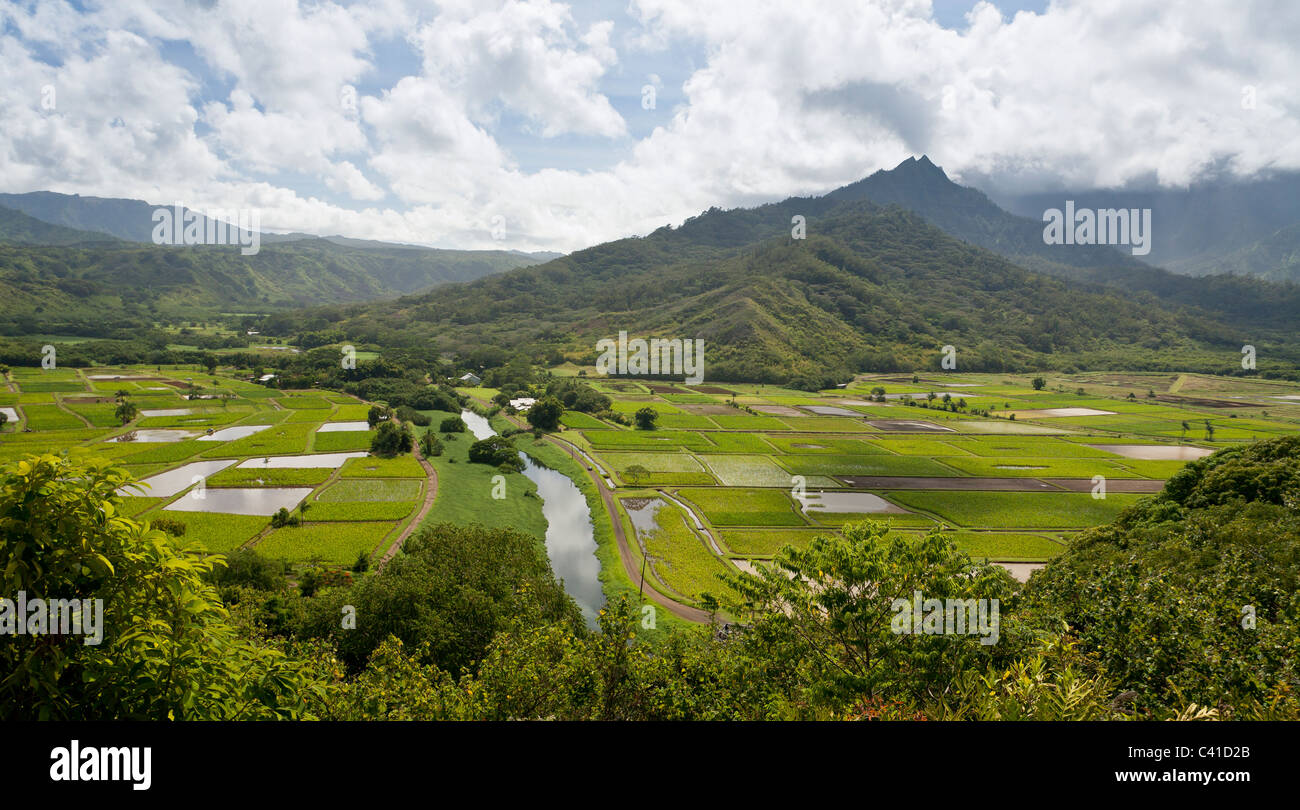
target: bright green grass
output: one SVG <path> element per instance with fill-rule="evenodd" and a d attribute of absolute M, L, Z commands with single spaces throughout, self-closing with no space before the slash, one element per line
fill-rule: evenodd
<path fill-rule="evenodd" d="M 542 514 L 542 501 L 536 494 L 536 484 L 520 473 L 502 473 L 494 466 L 468 462 L 468 449 L 474 440 L 469 433 L 452 442 L 444 442 L 444 454 L 427 459 L 437 472 L 438 484 L 436 499 L 422 526 L 447 522 L 462 525 L 477 523 L 494 528 L 512 528 L 544 539 L 547 523 Z M 494 478 L 499 475 L 504 476 L 504 499 L 492 498 L 497 483 Z"/>
<path fill-rule="evenodd" d="M 64 400 L 64 406 L 86 419 L 93 425 L 97 427 L 117 427 L 120 423 L 114 413 L 117 406 L 111 403 L 76 403 L 72 401 Z"/>
<path fill-rule="evenodd" d="M 1158 480 L 1166 480 L 1171 477 L 1190 462 L 1175 460 L 1148 460 L 1120 459 L 1112 462 L 1115 464 L 1129 469 L 1138 475 Z"/>
<path fill-rule="evenodd" d="M 355 562 L 360 553 L 373 554 L 388 534 L 396 529 L 393 522 L 362 522 L 314 523 L 309 520 L 306 525 L 273 530 L 255 548 L 263 556 L 299 562 L 307 562 L 318 559 L 326 563 L 347 565 Z"/>
<path fill-rule="evenodd" d="M 701 455 L 700 459 L 714 476 L 726 486 L 733 487 L 745 486 L 778 487 L 792 487 L 791 474 L 771 461 L 767 456 L 749 455 Z"/>
<path fill-rule="evenodd" d="M 769 435 L 764 437 L 782 453 L 799 455 L 806 454 L 877 455 L 887 452 L 876 445 L 860 439 L 789 435 L 775 436 Z"/>
<path fill-rule="evenodd" d="M 269 524 L 269 519 L 263 516 L 252 516 L 197 512 L 188 512 L 160 510 L 146 515 L 144 519 L 163 517 L 183 523 L 187 526 L 185 534 L 177 538 L 177 542 L 184 545 L 199 543 L 212 553 L 227 553 L 239 547 L 262 531 Z"/>
<path fill-rule="evenodd" d="M 261 457 L 300 454 L 306 452 L 309 439 L 316 426 L 309 424 L 281 424 L 272 426 L 244 438 L 225 442 L 204 442 L 217 445 L 201 454 L 206 458 L 221 457 Z"/>
<path fill-rule="evenodd" d="M 33 405 L 25 404 L 22 409 L 27 418 L 28 426 L 34 431 L 44 431 L 75 430 L 86 426 L 84 422 L 75 415 L 64 410 L 56 405 Z"/>
<path fill-rule="evenodd" d="M 937 522 L 925 515 L 909 513 L 902 514 L 898 513 L 885 514 L 873 513 L 848 513 L 828 512 L 820 510 L 814 510 L 808 515 L 818 524 L 829 527 L 839 527 L 849 523 L 868 521 L 885 523 L 894 527 L 916 528 L 914 527 L 928 528 L 936 526 Z"/>
<path fill-rule="evenodd" d="M 115 447 L 119 445 L 139 448 L 138 452 L 121 456 L 121 462 L 127 464 L 142 464 L 165 463 L 184 460 L 196 455 L 210 446 L 211 442 L 199 442 L 195 440 L 187 440 L 178 442 L 150 443 L 141 443 L 133 442 L 104 445 L 106 447 Z"/>
<path fill-rule="evenodd" d="M 288 423 L 321 423 L 331 420 L 332 410 L 310 409 L 302 409 L 300 410 L 294 410 L 285 421 Z"/>
<path fill-rule="evenodd" d="M 17 433 L 5 436 L 2 445 L 7 446 L 14 446 L 18 445 L 32 447 L 34 452 L 44 452 L 48 448 L 56 451 L 77 443 L 91 439 L 108 435 L 109 431 L 102 429 L 95 429 L 87 428 L 83 425 L 80 429 L 41 433 L 37 432 L 29 433 Z"/>
<path fill-rule="evenodd" d="M 981 492 L 897 491 L 888 493 L 888 498 L 904 506 L 930 511 L 961 527 L 1021 528 L 1082 528 L 1110 522 L 1126 507 L 1144 496 L 1128 494 L 1110 494 L 1104 499 L 1094 499 L 1090 493 Z"/>
<path fill-rule="evenodd" d="M 790 426 L 780 419 L 773 416 L 760 416 L 741 413 L 736 415 L 724 414 L 714 415 L 710 417 L 719 427 L 725 430 L 735 430 L 751 432 L 790 430 Z"/>
<path fill-rule="evenodd" d="M 341 478 L 425 478 L 425 471 L 412 455 L 402 455 L 390 459 L 375 457 L 354 458 L 347 461 L 341 469 Z"/>
<path fill-rule="evenodd" d="M 284 408 L 296 410 L 300 409 L 313 410 L 331 410 L 332 404 L 322 397 L 314 396 L 280 396 L 276 401 Z"/>
<path fill-rule="evenodd" d="M 708 450 L 714 445 L 697 432 L 656 430 L 652 431 L 630 430 L 582 430 L 582 435 L 595 449 L 622 450 L 672 450 L 683 448 L 694 450 Z"/>
<path fill-rule="evenodd" d="M 316 432 L 313 441 L 313 452 L 339 452 L 369 450 L 374 433 L 370 431 L 362 430 L 363 431 Z"/>
<path fill-rule="evenodd" d="M 288 486 L 316 486 L 328 480 L 334 470 L 321 468 L 244 468 L 232 466 L 213 475 L 206 480 L 209 487 L 265 487 Z"/>
<path fill-rule="evenodd" d="M 874 429 L 863 421 L 847 417 L 827 416 L 809 416 L 807 417 L 781 417 L 781 421 L 785 422 L 792 429 L 802 431 L 836 433 L 855 433 L 874 432 Z"/>
<path fill-rule="evenodd" d="M 166 428 L 204 429 L 209 427 L 224 426 L 238 421 L 247 415 L 247 411 L 237 410 L 215 411 L 183 415 L 143 417 L 137 423 L 137 427 L 153 429 Z M 156 406 L 152 403 L 147 403 L 146 407 L 151 409 Z"/>
<path fill-rule="evenodd" d="M 367 419 L 368 413 L 371 406 L 365 403 L 359 403 L 349 398 L 345 398 L 333 412 L 330 421 L 358 421 Z M 331 397 L 331 401 L 340 401 L 336 398 Z"/>
<path fill-rule="evenodd" d="M 412 502 L 388 501 L 364 502 L 324 502 L 316 501 L 309 504 L 306 516 L 308 523 L 320 521 L 376 521 L 380 520 L 399 521 L 403 520 L 418 509 L 419 504 Z"/>
<path fill-rule="evenodd" d="M 285 422 L 292 413 L 288 411 L 268 409 L 260 409 L 239 420 L 238 425 L 275 425 Z"/>
<path fill-rule="evenodd" d="M 777 461 L 792 473 L 806 475 L 932 476 L 949 477 L 957 475 L 954 471 L 928 458 L 908 456 L 878 455 L 858 456 L 824 455 L 786 455 L 776 457 Z"/>
<path fill-rule="evenodd" d="M 1104 458 L 1113 459 L 1114 455 L 1079 444 L 1052 437 L 1002 436 L 1004 437 L 974 438 L 965 440 L 961 446 L 971 453 L 981 456 L 994 457 L 1083 458 Z"/>
<path fill-rule="evenodd" d="M 337 482 L 324 489 L 317 498 L 317 502 L 346 502 L 350 501 L 371 502 L 381 502 L 411 501 L 418 498 L 422 490 L 422 482 L 414 479 L 345 479 Z"/>
<path fill-rule="evenodd" d="M 725 528 L 719 530 L 721 544 L 736 555 L 768 557 L 772 556 L 783 547 L 788 545 L 803 549 L 817 536 L 826 536 L 833 533 L 834 529 L 747 529 Z"/>
<path fill-rule="evenodd" d="M 733 593 L 717 575 L 736 573 L 705 545 L 705 540 L 695 533 L 685 514 L 673 504 L 662 499 L 655 499 L 661 504 L 654 515 L 654 529 L 644 532 L 638 528 L 636 533 L 655 576 L 668 587 L 695 603 L 706 593 L 719 597 Z"/>
<path fill-rule="evenodd" d="M 82 383 L 75 381 L 61 381 L 21 380 L 18 382 L 20 391 L 28 393 L 67 392 L 83 392 L 87 389 Z"/>
<path fill-rule="evenodd" d="M 49 404 L 55 402 L 55 395 L 52 393 L 21 393 L 17 395 L 19 404 Z"/>
<path fill-rule="evenodd" d="M 1038 458 L 1016 456 L 1003 458 L 977 457 L 950 457 L 944 459 L 944 463 L 972 476 L 981 477 L 1027 477 L 1090 478 L 1096 475 L 1102 475 L 1111 478 L 1134 478 L 1138 475 L 1107 460 L 1100 459 Z"/>
<path fill-rule="evenodd" d="M 578 411 L 565 411 L 561 418 L 561 423 L 567 427 L 582 429 L 602 429 L 607 428 L 610 426 L 591 415 Z"/>
<path fill-rule="evenodd" d="M 657 425 L 663 429 L 670 429 L 693 430 L 699 429 L 706 430 L 716 430 L 719 426 L 705 415 L 684 413 L 673 414 L 661 414 L 657 421 Z"/>
<path fill-rule="evenodd" d="M 969 444 L 966 440 L 947 437 L 941 438 L 896 438 L 874 437 L 870 440 L 883 451 L 901 455 L 938 457 L 970 455 Z"/>
<path fill-rule="evenodd" d="M 1060 554 L 1064 549 L 1063 545 L 1047 538 L 1036 535 L 1028 534 L 981 532 L 958 532 L 947 533 L 953 540 L 958 549 L 973 557 L 981 557 L 994 560 L 1017 561 L 1025 560 L 1030 561 L 1045 560 Z"/>
<path fill-rule="evenodd" d="M 119 500 L 119 512 L 128 516 L 136 516 L 167 502 L 168 498 L 137 496 L 121 496 Z"/>
<path fill-rule="evenodd" d="M 773 447 L 757 434 L 745 433 L 732 433 L 712 432 L 704 435 L 714 444 L 707 452 L 738 453 L 757 453 L 764 454 L 773 452 Z"/>
<path fill-rule="evenodd" d="M 783 490 L 775 489 L 692 488 L 679 490 L 678 495 L 696 505 L 706 518 L 715 525 L 766 526 L 804 526 L 808 525 L 797 512 L 794 503 Z"/>
<path fill-rule="evenodd" d="M 600 458 L 617 471 L 622 471 L 633 465 L 639 465 L 653 472 L 703 472 L 703 468 L 695 457 L 686 453 L 666 452 L 604 452 L 599 454 Z"/>

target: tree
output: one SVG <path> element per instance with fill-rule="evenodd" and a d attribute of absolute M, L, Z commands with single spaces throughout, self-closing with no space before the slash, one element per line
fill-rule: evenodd
<path fill-rule="evenodd" d="M 432 429 L 428 429 L 422 435 L 420 441 L 420 450 L 423 455 L 427 457 L 434 457 L 441 456 L 443 450 L 443 446 L 437 435 Z"/>
<path fill-rule="evenodd" d="M 410 426 L 390 421 L 381 422 L 371 442 L 370 452 L 377 456 L 389 458 L 402 454 L 409 453 L 412 449 L 414 441 Z"/>
<path fill-rule="evenodd" d="M 440 433 L 461 433 L 466 432 L 467 426 L 463 419 L 458 416 L 444 418 L 439 427 Z"/>
<path fill-rule="evenodd" d="M 119 421 L 121 425 L 126 425 L 138 416 L 138 409 L 134 404 L 124 399 L 115 409 L 115 418 Z"/>
<path fill-rule="evenodd" d="M 642 430 L 655 430 L 658 416 L 658 412 L 653 407 L 647 406 L 638 410 L 634 416 L 636 427 Z"/>
<path fill-rule="evenodd" d="M 808 700 L 829 705 L 884 695 L 905 696 L 915 700 L 937 699 L 953 678 L 971 667 L 983 667 L 1023 643 L 1024 632 L 1013 618 L 1001 617 L 997 644 L 982 644 L 976 634 L 903 634 L 897 630 L 901 604 L 912 605 L 919 590 L 923 599 L 1004 600 L 1013 594 L 1014 582 L 1003 568 L 984 562 L 974 562 L 943 535 L 935 531 L 916 541 L 889 535 L 888 527 L 875 521 L 845 525 L 842 536 L 818 536 L 804 549 L 783 547 L 772 565 L 726 579 L 741 596 L 731 607 L 736 614 L 753 616 L 751 631 L 745 634 L 754 646 L 753 654 L 801 664 Z"/>
<path fill-rule="evenodd" d="M 470 447 L 468 453 L 468 460 L 472 463 L 478 463 L 487 464 L 499 468 L 505 466 L 516 471 L 522 470 L 524 465 L 518 451 L 510 439 L 499 436 L 492 436 L 474 442 Z"/>
<path fill-rule="evenodd" d="M 98 612 L 99 643 L 86 644 L 87 636 L 72 634 L 6 636 L 0 647 L 0 715 L 3 719 L 106 720 L 290 719 L 310 717 L 309 701 L 321 696 L 324 686 L 305 666 L 266 645 L 239 637 L 216 591 L 203 578 L 222 564 L 220 557 L 185 553 L 162 534 L 120 514 L 118 490 L 132 481 L 126 472 L 99 461 L 78 462 L 50 454 L 0 466 L 0 592 L 10 597 L 20 592 L 49 599 L 102 599 L 86 616 Z"/>
<path fill-rule="evenodd" d="M 644 466 L 638 464 L 634 464 L 623 470 L 623 476 L 631 483 L 635 485 L 650 475 L 650 471 Z"/>
<path fill-rule="evenodd" d="M 386 406 L 377 404 L 370 407 L 367 414 L 367 422 L 370 428 L 374 428 L 381 422 L 390 419 L 392 415 L 391 409 Z"/>
<path fill-rule="evenodd" d="M 1042 390 L 1046 385 L 1046 381 L 1044 377 L 1039 376 L 1034 378 L 1031 383 L 1034 390 Z"/>
<path fill-rule="evenodd" d="M 564 411 L 564 406 L 556 397 L 548 395 L 535 402 L 527 411 L 526 418 L 530 425 L 537 429 L 548 431 L 555 430 L 559 425 L 559 421 Z"/>
<path fill-rule="evenodd" d="M 414 650 L 427 645 L 419 654 L 421 660 L 458 675 L 464 667 L 477 667 L 499 629 L 536 627 L 557 623 L 576 633 L 582 630 L 581 614 L 553 575 L 544 546 L 532 535 L 509 529 L 444 524 L 423 529 L 408 539 L 401 552 L 385 568 L 345 590 L 322 591 L 309 606 L 303 635 L 335 639 L 340 659 L 358 671 L 380 644 L 393 635 Z M 341 630 L 338 618 L 343 605 L 354 605 L 359 616 L 370 617 L 353 629 Z"/>

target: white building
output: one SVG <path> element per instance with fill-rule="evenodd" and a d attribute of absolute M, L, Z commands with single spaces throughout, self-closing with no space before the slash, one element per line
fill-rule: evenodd
<path fill-rule="evenodd" d="M 509 400 L 509 406 L 517 411 L 526 411 L 535 404 L 536 398 L 526 397 Z"/>

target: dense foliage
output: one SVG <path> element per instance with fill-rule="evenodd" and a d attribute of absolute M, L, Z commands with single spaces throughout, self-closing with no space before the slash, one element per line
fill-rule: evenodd
<path fill-rule="evenodd" d="M 182 549 L 176 540 L 118 515 L 116 490 L 127 480 L 123 471 L 46 456 L 9 464 L 0 471 L 0 531 L 6 592 L 105 599 L 105 640 L 98 648 L 68 636 L 0 636 L 0 714 L 6 717 L 316 717 L 342 719 L 781 719 L 785 718 L 1098 719 L 1206 717 L 1300 719 L 1297 699 L 1300 437 L 1223 450 L 1173 476 L 1164 492 L 1129 509 L 1113 524 L 1086 532 L 1023 588 L 996 566 L 972 560 L 939 532 L 917 539 L 869 522 L 779 553 L 773 566 L 730 578 L 734 598 L 708 628 L 646 632 L 643 610 L 621 598 L 606 606 L 593 633 L 554 577 L 541 539 L 509 530 L 443 525 L 423 529 L 385 568 L 353 577 L 307 571 L 289 588 L 278 565 L 243 550 L 224 563 Z M 944 600 L 999 600 L 999 618 L 979 633 L 906 633 L 896 624 L 898 605 L 917 595 Z"/>

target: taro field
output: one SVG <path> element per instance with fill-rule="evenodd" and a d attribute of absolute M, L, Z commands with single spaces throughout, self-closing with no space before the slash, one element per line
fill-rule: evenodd
<path fill-rule="evenodd" d="M 0 463 L 29 454 L 66 451 L 73 457 L 99 457 L 129 471 L 140 484 L 122 494 L 122 510 L 138 519 L 157 523 L 185 543 L 219 554 L 246 547 L 296 565 L 352 566 L 363 553 L 376 561 L 416 518 L 430 484 L 420 463 L 412 456 L 384 459 L 368 456 L 372 432 L 365 421 L 370 404 L 339 392 L 276 390 L 227 373 L 208 374 L 199 368 L 149 367 L 65 369 L 15 368 L 0 382 L 0 412 L 7 417 L 0 436 Z M 272 515 L 282 507 L 298 519 L 298 525 L 272 528 Z M 124 426 L 116 413 L 123 400 L 134 406 L 135 414 Z"/>
<path fill-rule="evenodd" d="M 612 501 L 638 570 L 644 562 L 648 583 L 673 600 L 700 607 L 704 595 L 721 596 L 727 588 L 717 575 L 764 564 L 784 545 L 802 546 L 851 522 L 878 519 L 906 537 L 942 528 L 967 554 L 1004 564 L 1020 579 L 1061 551 L 1071 534 L 1112 520 L 1131 503 L 1158 491 L 1183 465 L 1223 447 L 1293 432 L 1300 428 L 1300 387 L 1261 379 L 1151 373 L 1048 376 L 1036 389 L 1030 376 L 982 374 L 866 375 L 842 388 L 810 392 L 728 382 L 694 386 L 596 378 L 589 372 L 591 384 L 614 400 L 613 412 L 629 415 L 649 405 L 659 414 L 655 430 L 640 430 L 583 413 L 567 412 L 557 440 L 584 454 L 604 484 L 613 487 Z"/>

